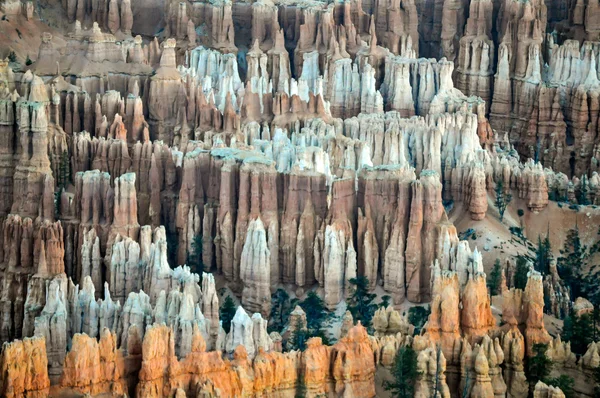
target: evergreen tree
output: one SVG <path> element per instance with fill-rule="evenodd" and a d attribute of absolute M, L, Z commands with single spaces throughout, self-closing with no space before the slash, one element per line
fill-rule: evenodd
<path fill-rule="evenodd" d="M 54 204 L 55 218 L 58 219 L 60 215 L 60 203 L 62 191 L 63 190 L 59 187 L 58 192 L 57 190 L 54 194 Z"/>
<path fill-rule="evenodd" d="M 600 306 L 596 304 L 594 307 L 592 314 L 593 333 L 593 337 L 592 340 L 594 341 L 598 341 L 599 336 L 600 320 Z"/>
<path fill-rule="evenodd" d="M 327 310 L 323 301 L 314 291 L 310 291 L 305 299 L 299 303 L 300 307 L 305 311 L 307 320 L 307 327 L 308 337 L 321 337 L 324 344 L 329 344 L 329 339 L 324 330 L 327 323 L 333 318 L 333 314 Z"/>
<path fill-rule="evenodd" d="M 583 297 L 587 299 L 595 305 L 600 304 L 600 272 L 596 264 L 592 264 L 591 260 L 594 255 L 600 251 L 600 239 L 591 246 L 584 245 L 581 240 L 578 226 L 576 223 L 575 227 L 568 232 L 563 249 L 560 251 L 561 255 L 558 259 L 558 268 L 559 274 L 569 288 L 572 298 Z"/>
<path fill-rule="evenodd" d="M 529 358 L 526 375 L 531 386 L 535 386 L 538 381 L 547 379 L 551 372 L 552 368 L 552 362 L 547 355 L 547 344 L 534 344 L 533 348 L 534 356 Z"/>
<path fill-rule="evenodd" d="M 198 234 L 199 235 L 195 235 L 192 241 L 190 254 L 188 252 L 187 264 L 193 272 L 197 273 L 201 275 L 204 270 L 202 255 L 203 246 L 202 235 Z"/>
<path fill-rule="evenodd" d="M 571 342 L 571 348 L 574 353 L 581 355 L 585 354 L 588 346 L 592 341 L 593 343 L 596 334 L 595 330 L 595 326 L 593 322 L 593 316 L 590 314 L 585 314 L 578 316 L 572 312 L 570 315 L 564 319 L 563 328 L 561 336 L 564 342 Z"/>
<path fill-rule="evenodd" d="M 502 179 L 496 183 L 495 194 L 496 192 L 495 205 L 499 212 L 500 217 L 500 221 L 502 222 L 506 209 L 508 205 L 512 200 L 512 196 L 509 192 L 505 192 Z"/>
<path fill-rule="evenodd" d="M 271 310 L 268 329 L 269 333 L 274 331 L 281 333 L 288 322 L 289 316 L 298 301 L 297 299 L 291 300 L 289 295 L 285 290 L 280 288 L 271 295 Z"/>
<path fill-rule="evenodd" d="M 381 301 L 379 304 L 379 308 L 387 308 L 390 304 L 391 296 L 387 295 L 385 295 L 381 297 Z"/>
<path fill-rule="evenodd" d="M 307 346 L 306 344 L 309 338 L 311 338 L 307 329 L 300 327 L 301 325 L 296 325 L 294 332 L 291 334 L 289 344 L 291 347 L 291 349 L 302 351 L 306 350 Z"/>
<path fill-rule="evenodd" d="M 13 63 L 17 61 L 17 59 L 16 55 L 14 51 L 11 51 L 9 54 L 8 58 L 10 62 L 14 62 Z"/>
<path fill-rule="evenodd" d="M 543 240 L 538 234 L 538 245 L 536 249 L 536 257 L 535 270 L 539 272 L 543 275 L 545 275 L 549 273 L 550 262 L 552 258 L 551 245 L 549 239 L 548 232 Z"/>
<path fill-rule="evenodd" d="M 233 299 L 228 295 L 227 295 L 224 300 L 219 312 L 219 317 L 223 327 L 226 333 L 229 333 L 231 326 L 231 321 L 235 315 L 236 311 L 237 311 L 237 307 Z"/>
<path fill-rule="evenodd" d="M 177 267 L 177 255 L 179 242 L 177 233 L 173 233 L 166 230 L 167 254 L 167 259 L 170 266 L 173 269 Z"/>
<path fill-rule="evenodd" d="M 415 335 L 419 335 L 422 329 L 426 323 L 431 312 L 429 306 L 416 306 L 410 308 L 408 312 L 408 319 L 411 324 L 415 327 L 414 331 Z"/>
<path fill-rule="evenodd" d="M 550 378 L 543 380 L 544 383 L 561 389 L 565 396 L 565 398 L 574 398 L 574 378 L 563 374 L 558 377 Z"/>
<path fill-rule="evenodd" d="M 600 313 L 600 272 L 599 265 L 596 263 L 589 264 L 587 260 L 585 266 L 587 269 L 583 278 L 582 295 L 594 305 L 594 310 L 593 317 L 594 325 L 597 325 Z M 591 247 L 588 260 L 599 251 L 600 240 Z"/>
<path fill-rule="evenodd" d="M 500 261 L 500 259 L 496 259 L 494 266 L 487 281 L 487 286 L 490 292 L 490 295 L 494 296 L 500 294 L 500 288 L 502 273 L 502 267 Z"/>
<path fill-rule="evenodd" d="M 373 303 L 376 296 L 375 294 L 369 293 L 368 289 L 369 281 L 365 276 L 359 276 L 359 277 L 348 280 L 353 287 L 353 293 L 348 302 L 348 309 L 352 314 L 354 321 L 360 321 L 365 328 L 370 329 L 372 319 L 377 308 L 377 304 Z"/>
<path fill-rule="evenodd" d="M 526 258 L 518 255 L 517 259 L 514 278 L 514 284 L 516 288 L 524 290 L 527 284 L 528 277 L 528 273 L 531 271 L 530 267 Z"/>
<path fill-rule="evenodd" d="M 25 64 L 28 66 L 32 64 L 33 62 L 30 58 L 28 54 L 26 60 Z"/>
<path fill-rule="evenodd" d="M 589 196 L 589 183 L 586 175 L 584 174 L 581 179 L 580 182 L 580 186 L 579 193 L 577 198 L 578 202 L 578 204 L 584 206 L 589 205 L 588 194 Z"/>
<path fill-rule="evenodd" d="M 392 374 L 394 378 L 393 382 L 385 382 L 384 387 L 386 391 L 390 391 L 393 397 L 400 398 L 412 398 L 414 393 L 414 385 L 418 375 L 417 366 L 417 356 L 415 351 L 409 346 L 404 346 L 397 351 L 392 368 Z"/>
<path fill-rule="evenodd" d="M 558 260 L 558 268 L 560 276 L 571 290 L 572 297 L 577 297 L 581 290 L 580 281 L 578 277 L 581 273 L 581 269 L 584 256 L 584 251 L 579 232 L 578 225 L 576 224 L 575 228 L 568 231 L 563 250 L 560 251 L 561 255 Z"/>

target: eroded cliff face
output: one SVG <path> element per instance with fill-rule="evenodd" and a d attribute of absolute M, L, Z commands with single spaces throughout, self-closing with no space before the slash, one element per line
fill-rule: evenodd
<path fill-rule="evenodd" d="M 48 395 L 50 384 L 47 368 L 48 364 L 45 352 L 46 350 L 44 338 L 32 338 L 17 341 L 3 345 L 0 361 L 3 376 L 0 390 L 4 396 L 11 397 L 29 396 L 38 397 L 43 397 Z"/>
<path fill-rule="evenodd" d="M 155 324 L 147 329 L 138 351 L 127 355 L 120 349 L 116 349 L 116 335 L 104 328 L 99 341 L 84 334 L 76 334 L 73 339 L 72 347 L 66 357 L 64 368 L 58 387 L 53 387 L 52 395 L 60 394 L 60 391 L 75 391 L 95 396 L 108 393 L 120 395 L 128 392 L 127 381 L 134 381 L 136 395 L 145 397 L 180 396 L 236 396 L 287 395 L 295 393 L 301 378 L 309 394 L 331 394 L 348 397 L 375 397 L 375 363 L 370 341 L 365 329 L 359 325 L 352 327 L 346 336 L 333 346 L 323 346 L 320 338 L 309 339 L 307 350 L 303 352 L 295 351 L 284 353 L 267 351 L 261 347 L 253 358 L 249 357 L 245 346 L 240 344 L 229 358 L 223 358 L 221 351 L 208 351 L 200 330 L 195 326 L 192 333 L 191 350 L 183 359 L 176 356 L 176 337 L 171 327 Z M 48 396 L 50 384 L 46 367 L 47 361 L 43 337 L 16 342 L 4 347 L 1 362 L 4 372 L 2 392 L 6 396 Z"/>
<path fill-rule="evenodd" d="M 376 367 L 390 367 L 399 347 L 410 344 L 417 352 L 419 376 L 415 389 L 416 396 L 523 397 L 529 392 L 524 370 L 534 343 L 549 343 L 549 353 L 563 371 L 589 381 L 599 358 L 597 343 L 578 361 L 565 343 L 550 336 L 543 323 L 543 309 L 559 317 L 568 311 L 572 301 L 554 266 L 545 278 L 532 271 L 525 290 L 503 288 L 502 328 L 496 324 L 487 290 L 482 254 L 460 238 L 447 213 L 452 209 L 475 225 L 485 220 L 499 184 L 532 214 L 546 211 L 551 198 L 600 204 L 597 145 L 600 88 L 598 2 L 487 0 L 437 0 L 351 1 L 332 4 L 259 1 L 254 3 L 105 0 L 67 0 L 54 9 L 71 26 L 68 33 L 48 27 L 31 3 L 5 2 L 1 12 L 41 35 L 30 66 L 0 59 L 0 341 L 13 343 L 3 346 L 1 391 L 8 396 L 47 396 L 50 387 L 92 395 L 187 396 L 285 396 L 294 394 L 302 383 L 310 396 L 373 397 Z M 367 276 L 370 291 L 390 295 L 392 305 L 376 312 L 372 337 L 346 313 L 339 342 L 328 347 L 315 337 L 304 352 L 281 352 L 288 337 L 266 332 L 273 291 L 283 285 L 298 298 L 315 289 L 329 310 L 339 310 L 351 292 L 350 278 Z M 413 326 L 393 307 L 405 301 L 431 304 L 431 314 L 422 336 L 413 336 Z M 219 321 L 219 289 L 225 286 L 241 301 L 227 334 Z M 561 396 L 554 388 L 537 385 L 534 396 Z M 580 300 L 573 309 L 584 314 L 590 307 Z M 26 61 L 21 46 L 14 55 Z"/>

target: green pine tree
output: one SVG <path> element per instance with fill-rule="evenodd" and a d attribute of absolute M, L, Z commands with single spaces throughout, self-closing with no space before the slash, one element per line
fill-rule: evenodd
<path fill-rule="evenodd" d="M 544 383 L 561 389 L 565 396 L 565 398 L 574 398 L 574 378 L 563 374 L 558 377 L 552 378 L 548 378 L 543 381 Z"/>
<path fill-rule="evenodd" d="M 334 314 L 327 310 L 323 301 L 314 291 L 310 291 L 305 299 L 298 304 L 306 313 L 308 337 L 321 337 L 324 344 L 329 344 L 330 342 L 326 332 L 325 333 L 325 328 L 329 321 L 333 319 Z"/>
<path fill-rule="evenodd" d="M 527 369 L 526 373 L 527 379 L 532 387 L 536 385 L 538 381 L 547 379 L 552 371 L 552 361 L 548 358 L 547 353 L 548 346 L 545 344 L 538 344 L 534 344 L 533 349 L 534 355 L 530 357 L 527 365 Z"/>
<path fill-rule="evenodd" d="M 353 293 L 348 302 L 348 309 L 351 313 L 355 322 L 359 320 L 365 328 L 370 329 L 372 319 L 377 308 L 377 304 L 373 302 L 376 297 L 376 294 L 369 293 L 368 289 L 369 281 L 365 276 L 360 276 L 356 278 L 351 278 L 349 281 L 353 288 Z"/>
<path fill-rule="evenodd" d="M 291 349 L 302 351 L 305 351 L 307 347 L 307 343 L 308 339 L 312 337 L 307 329 L 301 327 L 301 325 L 295 325 L 295 331 L 291 334 L 289 344 L 291 347 Z"/>
<path fill-rule="evenodd" d="M 487 281 L 487 286 L 490 292 L 490 295 L 494 296 L 500 294 L 500 288 L 502 273 L 502 268 L 501 264 L 500 259 L 496 259 L 494 266 Z"/>
<path fill-rule="evenodd" d="M 204 271 L 203 258 L 202 260 L 203 239 L 202 235 L 198 234 L 199 235 L 194 236 L 191 246 L 191 250 L 189 254 L 188 252 L 187 264 L 193 272 L 200 274 Z"/>
<path fill-rule="evenodd" d="M 226 333 L 229 333 L 231 326 L 231 321 L 235 315 L 236 311 L 237 311 L 237 307 L 233 299 L 228 295 L 227 295 L 224 300 L 219 312 L 220 321 L 222 322 L 222 326 Z"/>
<path fill-rule="evenodd" d="M 178 264 L 177 255 L 179 242 L 177 233 L 169 232 L 167 228 L 166 232 L 167 254 L 167 259 L 169 264 L 172 269 L 176 268 Z"/>
<path fill-rule="evenodd" d="M 503 182 L 504 181 L 500 180 L 496 184 L 495 192 L 496 194 L 495 201 L 495 205 L 499 212 L 500 217 L 500 221 L 502 222 L 506 209 L 508 205 L 512 200 L 512 196 L 510 192 L 505 192 Z"/>
<path fill-rule="evenodd" d="M 391 382 L 385 382 L 384 386 L 385 390 L 390 392 L 394 398 L 412 398 L 414 394 L 414 385 L 418 375 L 417 366 L 417 353 L 409 346 L 404 346 L 397 351 L 392 368 L 392 373 L 394 380 Z"/>
<path fill-rule="evenodd" d="M 271 313 L 270 313 L 268 329 L 269 333 L 274 331 L 281 333 L 288 322 L 289 316 L 298 301 L 297 299 L 290 300 L 290 296 L 285 290 L 280 288 L 272 294 L 271 299 Z"/>
<path fill-rule="evenodd" d="M 578 226 L 576 223 L 575 228 L 569 230 L 562 250 L 560 250 L 561 255 L 558 259 L 558 271 L 560 276 L 569 288 L 572 298 L 583 297 L 587 299 L 595 305 L 600 304 L 600 271 L 597 264 L 592 263 L 593 256 L 600 251 L 600 240 L 597 240 L 591 247 L 582 243 Z M 600 236 L 600 229 L 598 232 Z"/>
<path fill-rule="evenodd" d="M 582 295 L 593 304 L 595 309 L 593 317 L 594 323 L 596 325 L 600 317 L 600 312 L 598 311 L 600 307 L 600 267 L 598 263 L 591 261 L 593 256 L 600 251 L 600 239 L 590 247 L 585 249 L 587 252 L 585 258 L 583 269 L 587 271 L 581 272 L 583 275 Z M 600 235 L 600 229 L 597 234 Z"/>
<path fill-rule="evenodd" d="M 414 331 L 415 335 L 419 335 L 422 329 L 428 320 L 431 311 L 429 306 L 417 306 L 411 307 L 408 311 L 408 317 L 409 323 L 415 327 Z"/>
<path fill-rule="evenodd" d="M 589 196 L 589 183 L 586 175 L 584 174 L 581 179 L 580 181 L 579 194 L 577 198 L 578 202 L 579 205 L 583 205 L 584 206 L 589 205 L 588 194 Z"/>
<path fill-rule="evenodd" d="M 580 278 L 581 274 L 581 270 L 584 260 L 585 251 L 580 237 L 578 225 L 576 224 L 575 228 L 568 231 L 563 250 L 560 251 L 561 255 L 558 260 L 558 269 L 561 277 L 570 289 L 572 297 L 576 298 L 581 292 Z"/>
<path fill-rule="evenodd" d="M 61 198 L 62 190 L 60 187 L 54 194 L 54 198 L 55 214 L 55 218 L 58 219 L 60 215 L 60 202 Z"/>
<path fill-rule="evenodd" d="M 551 246 L 548 232 L 543 240 L 538 234 L 538 244 L 536 250 L 536 255 L 535 270 L 539 272 L 543 275 L 549 274 L 550 263 L 552 258 Z"/>
<path fill-rule="evenodd" d="M 387 308 L 390 304 L 391 296 L 387 295 L 385 295 L 381 297 L 381 301 L 378 306 L 380 308 Z"/>
<path fill-rule="evenodd" d="M 598 341 L 600 333 L 599 334 L 600 322 L 600 308 L 597 303 L 596 305 L 595 303 L 594 308 L 592 313 L 593 333 L 593 341 Z"/>
<path fill-rule="evenodd" d="M 578 316 L 573 313 L 564 319 L 563 328 L 561 336 L 563 341 L 570 342 L 572 351 L 577 354 L 582 355 L 586 352 L 589 344 L 594 341 L 595 337 L 597 334 L 596 328 L 593 321 L 593 314 L 585 314 Z"/>
<path fill-rule="evenodd" d="M 527 284 L 528 278 L 528 274 L 531 270 L 526 258 L 522 256 L 518 256 L 517 259 L 514 278 L 514 287 L 520 289 L 524 290 Z"/>

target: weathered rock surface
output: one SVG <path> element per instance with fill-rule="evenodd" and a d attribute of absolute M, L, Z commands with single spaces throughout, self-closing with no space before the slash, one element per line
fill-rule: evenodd
<path fill-rule="evenodd" d="M 0 390 L 3 396 L 9 397 L 32 396 L 37 396 L 42 397 L 47 396 L 50 385 L 50 381 L 47 373 L 47 359 L 45 353 L 46 350 L 44 338 L 34 338 L 17 341 L 3 345 L 0 363 L 3 376 Z"/>
<path fill-rule="evenodd" d="M 523 397 L 529 393 L 524 369 L 534 344 L 544 343 L 560 371 L 577 375 L 578 392 L 588 396 L 592 369 L 600 362 L 597 343 L 577 362 L 567 343 L 551 338 L 544 324 L 544 312 L 563 318 L 573 304 L 553 262 L 545 278 L 532 271 L 525 291 L 514 289 L 514 268 L 503 271 L 503 326 L 497 328 L 486 286 L 483 255 L 459 239 L 455 225 L 493 225 L 488 209 L 499 183 L 530 216 L 556 210 L 550 199 L 600 205 L 599 92 L 598 1 L 422 0 L 320 2 L 139 2 L 127 0 L 64 0 L 59 7 L 35 8 L 32 3 L 3 2 L 2 54 L 12 54 L 0 63 L 0 341 L 26 338 L 4 347 L 22 360 L 13 367 L 12 357 L 3 356 L 2 392 L 8 396 L 45 396 L 51 386 L 93 395 L 133 393 L 145 396 L 288 396 L 303 382 L 309 395 L 374 397 L 376 366 L 391 367 L 398 348 L 410 344 L 418 353 L 417 395 L 446 397 L 464 392 L 473 397 Z M 311 338 L 306 351 L 281 353 L 288 335 L 266 332 L 273 291 L 283 285 L 300 299 L 314 287 L 330 310 L 343 310 L 341 303 L 351 294 L 349 279 L 366 275 L 371 293 L 391 295 L 391 303 L 431 303 L 431 314 L 422 336 L 413 336 L 412 326 L 391 306 L 376 311 L 371 338 L 345 314 L 338 343 L 330 348 Z M 241 302 L 227 335 L 219 323 L 219 289 L 226 286 Z M 558 396 L 554 389 L 537 385 L 535 396 Z M 306 314 L 294 310 L 291 319 L 305 329 Z M 592 310 L 580 299 L 572 308 L 581 315 Z"/>

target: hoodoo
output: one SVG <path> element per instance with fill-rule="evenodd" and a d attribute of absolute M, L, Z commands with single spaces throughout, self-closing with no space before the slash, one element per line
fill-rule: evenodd
<path fill-rule="evenodd" d="M 597 398 L 600 393 L 600 185 L 600 7 L 598 0 L 237 0 L 233 1 L 109 0 L 0 0 L 0 233 L 0 397 L 280 397 Z"/>

